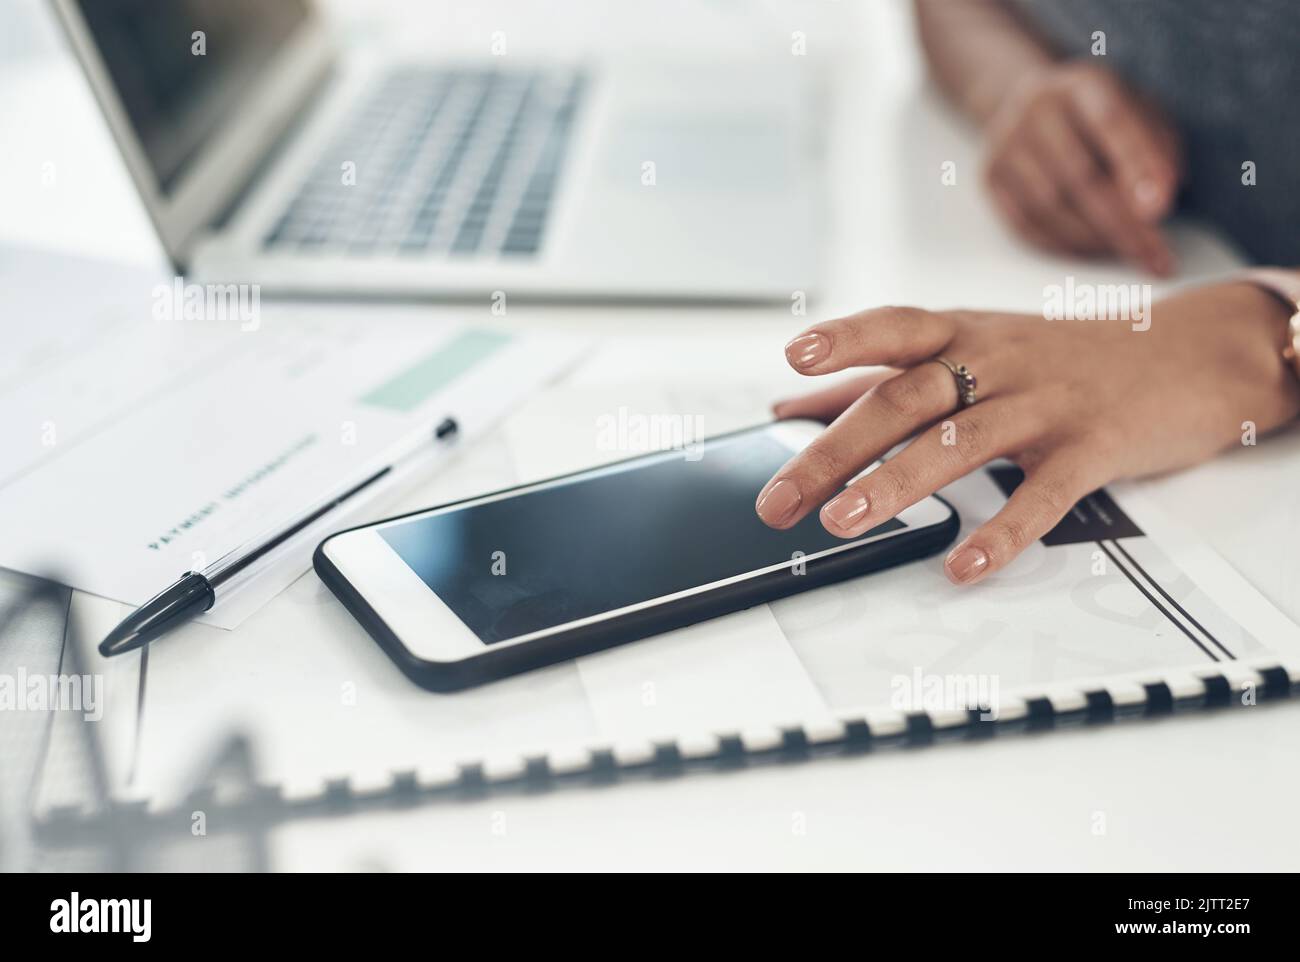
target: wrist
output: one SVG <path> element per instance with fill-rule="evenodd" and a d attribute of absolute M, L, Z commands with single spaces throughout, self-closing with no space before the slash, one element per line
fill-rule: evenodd
<path fill-rule="evenodd" d="M 1011 104 L 1019 103 L 1056 68 L 1057 62 L 1045 56 L 1031 54 L 1026 56 L 1011 70 L 1004 64 L 991 67 L 972 80 L 963 97 L 963 108 L 981 129 L 986 129 Z"/>
<path fill-rule="evenodd" d="M 1250 413 L 1249 419 L 1255 421 L 1261 431 L 1270 430 L 1294 420 L 1300 413 L 1300 376 L 1293 361 L 1283 354 L 1288 344 L 1290 319 L 1296 309 L 1270 289 L 1247 278 L 1241 278 L 1224 286 L 1227 297 L 1221 301 L 1218 320 L 1232 330 L 1235 346 L 1224 348 L 1219 362 L 1235 371 L 1259 406 Z"/>
<path fill-rule="evenodd" d="M 1279 351 L 1289 369 L 1300 379 L 1300 271 L 1280 268 L 1259 268 L 1242 272 L 1241 279 L 1272 297 L 1279 310 L 1284 317 Z"/>

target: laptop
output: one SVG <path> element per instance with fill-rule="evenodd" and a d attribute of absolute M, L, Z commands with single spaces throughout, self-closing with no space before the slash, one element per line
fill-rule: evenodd
<path fill-rule="evenodd" d="M 465 62 L 401 59 L 376 53 L 339 57 L 318 11 L 306 0 L 52 0 L 163 242 L 177 269 L 201 281 L 255 283 L 282 294 L 422 297 L 518 294 L 548 298 L 788 300 L 815 285 L 816 171 L 806 98 L 790 72 L 761 66 L 675 62 L 527 63 L 489 53 Z"/>

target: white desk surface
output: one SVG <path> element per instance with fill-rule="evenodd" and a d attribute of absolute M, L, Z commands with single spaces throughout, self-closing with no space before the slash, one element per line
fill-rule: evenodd
<path fill-rule="evenodd" d="M 281 868 L 610 869 L 1079 869 L 1090 870 L 1293 869 L 1300 860 L 1300 836 L 1288 830 L 1300 777 L 1300 703 L 1208 716 L 655 782 L 469 802 L 299 825 L 273 833 L 273 864 Z M 621 36 L 650 48 L 662 41 L 701 56 L 789 55 L 792 30 L 806 31 L 809 67 L 825 74 L 828 183 L 824 288 L 802 320 L 785 308 L 510 307 L 519 324 L 583 331 L 601 338 L 590 358 L 560 387 L 608 397 L 608 410 L 618 409 L 622 385 L 664 377 L 739 386 L 756 381 L 798 389 L 780 354 L 784 340 L 809 319 L 882 302 L 1040 310 L 1043 285 L 1063 278 L 1140 281 L 1126 270 L 1047 260 L 1017 246 L 1000 227 L 979 191 L 974 139 L 923 84 L 903 5 L 768 5 L 755 17 L 739 3 L 680 3 L 690 29 L 642 4 L 541 18 L 511 3 L 473 4 L 401 26 L 409 43 L 475 49 L 499 29 L 523 52 L 569 49 L 601 54 Z M 0 106 L 0 240 L 144 260 L 159 257 L 156 244 L 82 81 L 47 26 L 36 25 L 1 54 L 3 89 L 21 92 Z M 1156 484 L 1165 505 L 1215 547 L 1288 616 L 1300 621 L 1300 486 L 1294 484 L 1300 435 L 1295 431 Z M 1175 238 L 1187 270 L 1177 284 L 1230 269 L 1235 260 L 1216 240 L 1193 226 L 1178 226 Z M 413 5 L 386 2 L 378 20 L 352 23 L 349 38 L 387 32 Z M 34 188 L 46 160 L 58 168 L 58 190 Z M 958 186 L 939 187 L 940 163 L 957 161 Z M 1097 812 L 1105 813 L 1106 834 L 1093 834 Z M 22 0 L 19 16 L 34 15 L 38 4 Z M 336 4 L 349 21 L 359 16 L 352 4 Z M 430 306 L 426 310 L 453 315 L 467 308 Z M 238 630 L 257 632 L 257 616 Z"/>

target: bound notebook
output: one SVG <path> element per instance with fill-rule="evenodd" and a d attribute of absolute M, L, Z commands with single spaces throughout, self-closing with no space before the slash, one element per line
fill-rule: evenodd
<path fill-rule="evenodd" d="M 154 648 L 142 677 L 135 723 L 93 729 L 94 738 L 128 737 L 98 767 L 111 769 L 99 794 L 48 781 L 36 794 L 44 837 L 81 837 L 72 827 L 111 822 L 115 834 L 174 832 L 179 817 L 225 810 L 231 824 L 261 832 L 288 819 L 501 791 L 691 771 L 1074 725 L 1101 724 L 1195 709 L 1260 706 L 1291 695 L 1300 683 L 1300 631 L 1210 549 L 1168 521 L 1138 488 L 1123 488 L 1087 497 L 1014 567 L 973 590 L 952 587 L 934 563 L 918 562 L 464 693 L 434 696 L 409 684 L 309 574 L 251 624 L 213 644 L 179 642 Z M 1021 478 L 1015 468 L 1002 464 L 974 474 L 945 490 L 969 530 L 992 515 Z M 78 717 L 58 715 L 50 753 L 95 752 Z"/>

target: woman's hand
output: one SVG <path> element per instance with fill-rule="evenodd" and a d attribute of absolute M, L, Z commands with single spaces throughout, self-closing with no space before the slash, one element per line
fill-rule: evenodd
<path fill-rule="evenodd" d="M 1183 160 L 1181 142 L 1174 128 L 1156 107 L 1130 89 L 1110 71 L 1092 64 L 1064 62 L 1028 72 L 1000 103 L 987 124 L 986 183 L 1001 214 L 1021 237 L 1037 246 L 1070 256 L 1118 255 L 1160 276 L 1172 273 L 1173 255 L 1155 225 L 1171 211 L 1181 176 Z"/>
<path fill-rule="evenodd" d="M 755 510 L 771 527 L 788 528 L 819 506 L 823 527 L 836 536 L 852 539 L 996 457 L 1009 457 L 1025 470 L 1025 479 L 1000 512 L 950 553 L 945 569 L 955 583 L 972 583 L 1001 568 L 1056 524 L 1078 499 L 1116 478 L 1149 474 L 1192 464 L 1240 442 L 1246 421 L 1262 434 L 1300 413 L 1300 383 L 1280 358 L 1288 314 L 1281 301 L 1248 283 L 1225 283 L 1185 293 L 1149 306 L 1150 329 L 1136 330 L 1130 321 L 1050 321 L 1027 315 L 885 307 L 816 325 L 786 345 L 787 360 L 801 374 L 824 375 L 860 366 L 887 366 L 848 383 L 776 405 L 778 418 L 812 418 L 833 423 L 762 488 Z M 978 379 L 978 401 L 960 411 L 954 375 L 935 356 L 966 365 Z M 843 487 L 872 462 L 912 435 L 915 439 L 875 471 Z M 1231 510 L 1228 505 L 1206 504 L 1206 511 Z"/>

